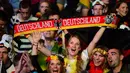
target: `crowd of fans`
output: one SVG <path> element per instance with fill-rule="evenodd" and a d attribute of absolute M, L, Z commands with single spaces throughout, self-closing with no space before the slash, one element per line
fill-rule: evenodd
<path fill-rule="evenodd" d="M 70 34 L 68 30 L 48 31 L 41 32 L 37 31 L 30 34 L 24 34 L 16 37 L 12 37 L 14 36 L 14 27 L 16 24 L 19 25 L 22 23 L 24 23 L 36 21 L 53 20 L 57 20 L 66 18 L 87 17 L 88 16 L 103 16 L 107 15 L 116 16 L 118 20 L 117 27 L 116 29 L 130 30 L 130 14 L 129 10 L 130 6 L 130 0 L 78 0 L 0 0 L 0 73 L 130 73 L 130 65 L 128 64 L 123 63 L 124 56 L 121 50 L 121 49 L 113 47 L 114 48 L 107 48 L 107 46 L 97 45 L 98 42 L 102 36 L 106 28 L 107 27 L 100 27 L 100 28 L 97 32 L 92 40 L 85 49 L 83 48 L 82 50 L 81 40 L 78 35 L 74 35 Z M 63 34 L 58 33 L 60 32 L 64 33 L 64 36 L 65 40 L 61 35 L 63 36 Z M 83 3 L 80 2 L 83 1 L 87 2 L 87 4 Z"/>

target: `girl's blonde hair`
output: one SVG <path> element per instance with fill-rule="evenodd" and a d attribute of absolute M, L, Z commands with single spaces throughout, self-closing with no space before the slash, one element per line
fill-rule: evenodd
<path fill-rule="evenodd" d="M 107 54 L 108 48 L 104 46 L 98 46 L 92 51 L 92 55 L 96 52 L 98 52 L 102 54 L 104 56 L 105 60 L 102 66 L 102 70 L 103 69 L 107 68 L 108 64 L 107 66 Z"/>

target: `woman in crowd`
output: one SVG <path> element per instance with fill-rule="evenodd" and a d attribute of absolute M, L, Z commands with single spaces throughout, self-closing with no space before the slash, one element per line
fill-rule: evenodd
<path fill-rule="evenodd" d="M 44 72 L 48 73 L 65 73 L 64 65 L 64 61 L 63 56 L 59 55 L 51 55 L 50 57 L 49 55 L 46 61 L 47 61 L 47 71 Z"/>
<path fill-rule="evenodd" d="M 92 59 L 90 61 L 88 66 L 87 67 L 88 70 L 86 71 L 90 73 L 95 73 L 93 72 L 98 73 L 106 73 L 110 70 L 107 69 L 107 48 L 103 46 L 99 46 L 95 48 L 92 52 L 92 58 L 91 56 Z"/>
<path fill-rule="evenodd" d="M 36 17 L 37 17 L 41 20 L 46 20 L 48 16 L 48 14 L 50 10 L 50 5 L 49 1 L 45 0 L 46 1 L 41 1 L 39 4 L 39 11 L 41 11 L 36 13 Z"/>
<path fill-rule="evenodd" d="M 128 23 L 129 25 L 128 20 L 128 16 L 127 18 L 128 10 L 128 6 L 126 2 L 118 2 L 116 5 L 116 16 L 118 17 L 119 21 L 117 27 L 117 28 L 124 29 L 125 29 L 125 28 L 129 30 L 130 28 L 127 26 L 129 26 Z"/>
<path fill-rule="evenodd" d="M 53 11 L 58 13 L 63 10 L 64 6 L 64 0 L 42 0 L 44 1 L 40 1 L 39 6 L 39 12 L 36 13 L 36 16 L 43 20 L 46 20 L 48 16 L 50 13 L 51 12 Z"/>

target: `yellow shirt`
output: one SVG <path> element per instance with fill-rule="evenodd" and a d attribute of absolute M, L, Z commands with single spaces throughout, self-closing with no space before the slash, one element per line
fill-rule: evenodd
<path fill-rule="evenodd" d="M 66 73 L 77 73 L 76 68 L 77 70 L 76 66 L 77 60 L 77 55 L 74 59 L 64 58 L 65 65 L 66 71 Z M 85 70 L 89 60 L 88 53 L 87 49 L 83 50 L 81 54 L 81 58 L 83 61 L 82 69 Z"/>
<path fill-rule="evenodd" d="M 65 65 L 66 69 L 66 73 L 76 73 L 76 68 L 77 58 L 75 59 L 71 59 L 69 60 L 68 58 L 64 58 Z"/>

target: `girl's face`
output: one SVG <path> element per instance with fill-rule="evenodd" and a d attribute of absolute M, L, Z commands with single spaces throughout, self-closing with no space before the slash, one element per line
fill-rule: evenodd
<path fill-rule="evenodd" d="M 67 49 L 68 49 L 69 56 L 74 56 L 72 57 L 76 56 L 81 49 L 80 46 L 80 42 L 78 38 L 77 37 L 73 37 L 71 38 L 70 38 Z"/>
<path fill-rule="evenodd" d="M 103 64 L 105 61 L 105 57 L 99 52 L 95 52 L 93 55 L 93 61 L 95 66 L 99 66 Z"/>
<path fill-rule="evenodd" d="M 46 2 L 42 2 L 40 5 L 39 9 L 42 14 L 45 14 L 46 12 L 49 8 L 49 4 Z"/>
<path fill-rule="evenodd" d="M 58 60 L 51 60 L 49 66 L 50 73 L 61 73 L 61 66 L 62 66 L 60 61 Z"/>
<path fill-rule="evenodd" d="M 121 3 L 123 4 L 120 4 L 119 8 L 116 9 L 116 10 L 120 15 L 125 16 L 127 15 L 128 11 L 128 5 L 125 3 Z"/>

